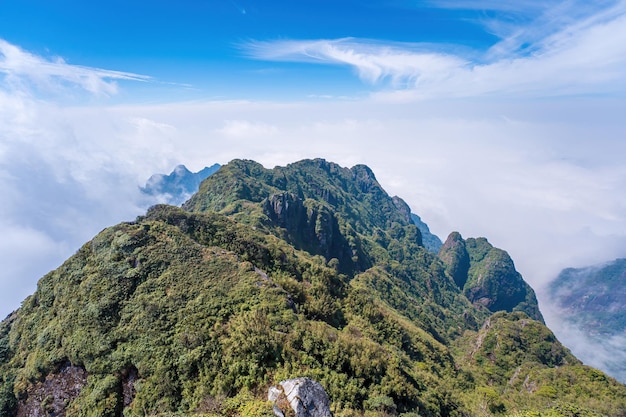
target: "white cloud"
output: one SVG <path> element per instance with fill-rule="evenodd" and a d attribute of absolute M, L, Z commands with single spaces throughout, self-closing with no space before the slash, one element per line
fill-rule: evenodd
<path fill-rule="evenodd" d="M 570 31 L 575 28 L 580 29 L 582 24 L 613 17 L 624 12 L 624 0 L 599 0 L 591 2 L 583 0 L 530 0 L 508 1 L 486 0 L 432 0 L 424 2 L 431 7 L 479 11 L 474 18 L 475 23 L 482 26 L 490 33 L 498 37 L 502 40 L 495 45 L 487 56 L 492 58 L 500 54 L 521 52 L 525 54 L 537 50 L 542 40 L 550 36 L 563 31 Z M 472 19 L 470 14 L 467 19 Z"/>
<path fill-rule="evenodd" d="M 262 140 L 267 136 L 275 135 L 279 129 L 275 126 L 262 123 L 256 123 L 245 120 L 226 120 L 221 128 L 217 129 L 216 133 L 224 135 L 228 137 L 237 138 L 243 137 L 256 136 L 258 140 Z"/>
<path fill-rule="evenodd" d="M 378 102 L 374 100 L 296 103 L 246 102 L 202 102 L 141 106 L 94 107 L 79 108 L 63 107 L 20 98 L 12 112 L 0 115 L 0 145 L 0 190 L 4 203 L 0 208 L 0 235 L 10 237 L 0 248 L 0 260 L 6 265 L 0 273 L 0 302 L 5 314 L 18 306 L 22 298 L 34 289 L 37 278 L 60 263 L 104 227 L 133 218 L 149 203 L 140 199 L 137 188 L 153 173 L 168 172 L 180 162 L 194 170 L 236 158 L 254 159 L 271 168 L 305 158 L 323 157 L 348 167 L 361 162 L 370 166 L 388 192 L 403 197 L 441 239 L 454 229 L 466 237 L 487 236 L 494 245 L 507 250 L 526 279 L 541 292 L 541 285 L 567 266 L 583 266 L 626 254 L 626 174 L 622 155 L 626 154 L 621 101 L 604 99 L 529 101 L 444 100 L 403 104 Z"/>
<path fill-rule="evenodd" d="M 546 11 L 532 23 L 511 32 L 480 59 L 456 52 L 448 46 L 428 44 L 383 44 L 366 40 L 346 39 L 297 41 L 291 40 L 251 42 L 244 46 L 246 50 L 255 59 L 285 61 L 302 61 L 352 66 L 363 80 L 373 84 L 390 79 L 392 90 L 391 97 L 409 98 L 475 97 L 481 96 L 516 97 L 548 97 L 587 94 L 615 94 L 623 96 L 626 87 L 626 1 L 608 7 L 591 9 L 577 2 L 566 7 L 561 2 Z"/>
<path fill-rule="evenodd" d="M 68 251 L 60 242 L 53 240 L 42 231 L 30 228 L 7 224 L 2 221 L 0 228 L 2 235 L 0 242 L 0 262 L 3 266 L 3 270 L 0 276 L 0 290 L 2 295 L 0 299 L 0 319 L 4 317 L 20 305 L 21 301 L 34 292 L 37 280 L 61 262 Z"/>
<path fill-rule="evenodd" d="M 140 117 L 158 120 L 178 128 L 171 140 L 176 143 L 180 160 L 196 170 L 212 162 L 226 163 L 233 158 L 252 158 L 270 167 L 309 157 L 324 157 L 347 166 L 359 163 L 370 164 L 388 191 L 404 197 L 443 239 L 455 228 L 467 236 L 485 235 L 495 244 L 509 250 L 522 271 L 533 284 L 539 284 L 563 267 L 584 261 L 594 262 L 626 250 L 623 239 L 626 234 L 626 199 L 619 190 L 626 186 L 626 174 L 621 157 L 626 150 L 621 137 L 620 102 L 609 103 L 598 99 L 587 102 L 556 101 L 513 104 L 502 102 L 427 102 L 408 105 L 374 102 L 277 104 L 273 103 L 191 103 L 174 107 L 166 114 L 158 106 L 131 109 Z M 231 133 L 237 133 L 237 142 L 223 140 Z M 258 126 L 273 126 L 265 136 Z"/>
<path fill-rule="evenodd" d="M 0 38 L 0 73 L 4 73 L 4 84 L 14 91 L 25 92 L 33 88 L 45 92 L 55 92 L 69 85 L 78 86 L 88 92 L 93 94 L 106 96 L 116 94 L 119 88 L 114 80 L 148 81 L 151 77 L 125 72 L 108 70 L 68 64 L 62 58 L 46 59 L 28 52 Z"/>
<path fill-rule="evenodd" d="M 446 8 L 472 10 L 475 9 L 481 10 L 514 12 L 527 14 L 532 13 L 536 13 L 543 10 L 553 4 L 558 2 L 551 0 L 523 0 L 513 1 L 483 0 L 431 0 L 424 2 L 438 8 Z"/>
<path fill-rule="evenodd" d="M 361 162 L 370 165 L 389 192 L 402 196 L 442 239 L 454 229 L 466 236 L 487 236 L 493 244 L 508 250 L 527 279 L 536 286 L 555 275 L 562 266 L 579 266 L 616 257 L 626 252 L 626 198 L 621 191 L 626 187 L 626 173 L 621 156 L 625 154 L 621 100 L 600 99 L 531 101 L 437 100 L 405 104 L 372 100 L 295 103 L 259 102 L 197 102 L 147 106 L 79 107 L 61 106 L 0 92 L 0 193 L 5 197 L 0 216 L 8 220 L 0 226 L 36 230 L 63 249 L 56 259 L 57 264 L 105 226 L 133 218 L 147 202 L 140 200 L 136 189 L 154 172 L 167 172 L 180 162 L 195 170 L 216 162 L 223 164 L 234 158 L 251 158 L 271 167 L 304 158 L 323 157 L 348 167 Z M 0 275 L 0 282 L 13 282 L 14 276 Z"/>
<path fill-rule="evenodd" d="M 386 44 L 349 38 L 345 39 L 305 41 L 284 40 L 278 41 L 257 41 L 248 43 L 245 48 L 250 55 L 257 59 L 285 61 L 299 61 L 348 65 L 354 67 L 361 78 L 371 83 L 375 83 L 387 78 L 391 79 L 394 84 L 414 83 L 424 76 L 434 76 L 435 73 L 446 74 L 466 65 L 467 61 L 458 57 L 441 53 L 424 51 L 425 46 L 417 44 Z"/>
<path fill-rule="evenodd" d="M 621 382 L 626 384 L 626 348 L 626 336 L 622 335 L 614 335 L 610 336 L 606 335 L 590 336 L 586 331 L 564 319 L 570 318 L 571 313 L 566 311 L 549 311 L 553 306 L 547 306 L 543 309 L 550 312 L 550 317 L 559 318 L 550 320 L 548 324 L 558 337 L 560 341 L 568 347 L 584 364 L 601 369 L 613 376 Z"/>

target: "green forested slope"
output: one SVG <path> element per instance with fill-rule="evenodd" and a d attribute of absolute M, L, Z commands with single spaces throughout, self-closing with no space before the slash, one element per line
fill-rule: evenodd
<path fill-rule="evenodd" d="M 420 235 L 403 201 L 387 196 L 367 167 L 347 169 L 319 159 L 268 170 L 251 161 L 234 161 L 203 182 L 200 191 L 183 208 L 156 205 L 143 217 L 104 230 L 59 268 L 41 279 L 37 291 L 0 325 L 0 415 L 144 416 L 149 415 L 271 415 L 271 406 L 264 401 L 268 386 L 289 377 L 308 376 L 320 381 L 329 394 L 335 415 L 471 416 L 543 413 L 547 415 L 623 415 L 626 409 L 626 388 L 598 371 L 582 366 L 542 323 L 521 312 L 492 314 L 486 307 L 470 302 L 442 260 L 422 248 Z"/>

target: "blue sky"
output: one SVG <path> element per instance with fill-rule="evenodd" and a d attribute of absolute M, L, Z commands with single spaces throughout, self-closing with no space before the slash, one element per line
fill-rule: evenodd
<path fill-rule="evenodd" d="M 577 267 L 626 256 L 626 48 L 626 0 L 538 0 L 320 1 L 103 1 L 0 1 L 0 196 L 0 315 L 7 314 L 35 289 L 38 278 L 56 267 L 103 228 L 133 218 L 154 202 L 141 197 L 138 189 L 152 173 L 168 173 L 181 162 L 193 170 L 238 158 L 252 158 L 271 168 L 305 158 L 322 157 L 347 166 L 369 164 L 388 193 L 402 196 L 440 238 L 457 229 L 464 237 L 483 236 L 510 253 L 524 276 L 538 291 L 542 309 L 552 327 L 558 327 L 542 297 L 542 286 L 565 267 Z"/>
<path fill-rule="evenodd" d="M 469 70 L 551 52 L 554 43 L 573 41 L 567 37 L 578 35 L 572 28 L 583 34 L 585 27 L 617 18 L 623 13 L 623 3 L 607 0 L 593 2 L 571 1 L 523 1 L 513 2 L 432 0 L 428 1 L 273 1 L 220 0 L 216 1 L 90 2 L 64 1 L 59 2 L 29 1 L 0 3 L 0 37 L 28 52 L 52 61 L 61 58 L 70 65 L 120 71 L 149 77 L 149 85 L 126 82 L 118 101 L 205 99 L 210 98 L 264 99 L 273 98 L 301 99 L 311 96 L 345 95 L 359 98 L 375 90 L 383 90 L 413 83 L 417 74 L 429 75 L 429 71 L 449 72 L 463 68 Z M 387 54 L 413 59 L 413 64 L 383 68 L 383 78 L 373 78 L 363 69 L 369 65 L 377 66 L 376 57 L 390 59 Z M 341 54 L 347 52 L 362 57 L 358 63 Z M 428 57 L 431 61 L 419 63 L 418 59 Z"/>
<path fill-rule="evenodd" d="M 446 43 L 482 50 L 496 42 L 498 37 L 485 30 L 481 22 L 496 13 L 508 19 L 509 13 L 486 10 L 461 10 L 454 8 L 441 8 L 429 2 L 385 1 L 275 1 L 219 0 L 215 1 L 91 2 L 63 1 L 59 2 L 31 1 L 0 3 L 0 27 L 4 39 L 38 55 L 50 57 L 61 56 L 67 63 L 149 75 L 158 83 L 188 84 L 191 88 L 187 91 L 172 87 L 166 94 L 194 97 L 221 96 L 242 98 L 284 95 L 294 97 L 310 95 L 335 94 L 338 89 L 353 94 L 365 89 L 345 70 L 305 66 L 291 63 L 258 61 L 250 58 L 246 52 L 246 43 L 254 41 L 264 41 L 354 38 L 391 42 L 427 42 Z M 301 81 L 304 76 L 308 81 L 305 86 Z M 524 12 L 515 15 L 525 19 Z"/>

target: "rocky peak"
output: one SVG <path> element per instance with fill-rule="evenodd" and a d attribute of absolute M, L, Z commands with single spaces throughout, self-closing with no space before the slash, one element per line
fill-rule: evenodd
<path fill-rule="evenodd" d="M 282 237 L 299 249 L 303 249 L 313 254 L 321 255 L 328 261 L 334 258 L 338 261 L 339 270 L 346 273 L 350 273 L 355 270 L 362 270 L 369 266 L 359 247 L 350 244 L 342 232 L 337 218 L 331 210 L 322 204 L 316 204 L 309 202 L 307 208 L 302 200 L 293 194 L 286 192 L 273 194 L 262 202 L 263 212 L 271 221 L 282 230 Z"/>
<path fill-rule="evenodd" d="M 459 232 L 452 232 L 448 237 L 439 252 L 439 256 L 446 266 L 446 270 L 460 289 L 463 289 L 468 279 L 468 273 L 470 266 L 470 260 L 469 255 L 466 249 L 465 242 Z"/>
<path fill-rule="evenodd" d="M 255 209 L 250 203 L 261 204 L 270 220 L 279 220 L 280 227 L 285 227 L 287 220 L 284 216 L 300 215 L 287 208 L 289 202 L 300 204 L 306 206 L 308 218 L 314 213 L 329 212 L 337 221 L 346 239 L 358 246 L 358 234 L 371 236 L 381 230 L 402 229 L 407 227 L 407 231 L 400 231 L 399 236 L 415 236 L 415 244 L 421 245 L 421 237 L 418 229 L 411 221 L 409 207 L 399 199 L 393 199 L 382 188 L 369 168 L 363 165 L 358 165 L 348 169 L 321 159 L 301 161 L 272 169 L 266 169 L 254 162 L 241 160 L 234 160 L 205 181 L 200 187 L 200 191 L 183 206 L 188 211 L 226 211 L 230 214 Z M 351 239 L 345 233 L 353 233 Z M 288 223 L 298 223 L 300 219 Z"/>
<path fill-rule="evenodd" d="M 268 415 L 272 407 L 257 395 L 278 375 L 289 378 L 307 373 L 324 384 L 328 397 L 305 379 L 287 380 L 275 388 L 287 407 L 278 408 L 283 416 L 329 417 L 327 398 L 340 415 L 485 415 L 487 400 L 503 398 L 496 415 L 510 414 L 530 406 L 530 413 L 547 414 L 553 403 L 592 407 L 600 415 L 621 415 L 626 409 L 626 387 L 568 358 L 542 323 L 527 317 L 541 318 L 532 290 L 525 284 L 506 252 L 492 247 L 486 239 L 464 239 L 459 235 L 450 236 L 441 258 L 463 247 L 470 264 L 462 268 L 464 279 L 455 284 L 439 259 L 419 245 L 418 227 L 406 221 L 407 208 L 386 194 L 365 167 L 358 167 L 361 185 L 350 170 L 322 160 L 311 160 L 269 170 L 255 163 L 240 160 L 226 166 L 203 182 L 200 190 L 184 209 L 158 204 L 138 219 L 105 229 L 61 266 L 41 279 L 36 290 L 13 316 L 0 323 L 0 415 L 12 417 L 46 411 L 47 415 L 74 415 Z M 490 310 L 505 309 L 514 313 L 499 313 L 476 334 Z M 525 382 L 550 395 L 526 396 Z M 307 400 L 310 392 L 318 392 L 317 400 Z M 64 400 L 57 408 L 55 395 Z"/>
<path fill-rule="evenodd" d="M 446 266 L 447 272 L 469 300 L 476 305 L 484 307 L 493 312 L 502 311 L 523 311 L 535 320 L 543 321 L 535 294 L 533 290 L 516 270 L 512 260 L 506 251 L 493 247 L 484 237 L 463 239 L 459 232 L 453 232 L 449 236 L 439 252 L 439 256 Z"/>
<path fill-rule="evenodd" d="M 367 193 L 374 186 L 379 186 L 374 174 L 368 166 L 364 165 L 357 165 L 350 169 L 352 173 L 358 187 L 361 191 Z"/>

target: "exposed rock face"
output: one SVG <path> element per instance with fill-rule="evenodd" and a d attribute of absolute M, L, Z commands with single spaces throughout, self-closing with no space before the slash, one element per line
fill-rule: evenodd
<path fill-rule="evenodd" d="M 302 226 L 301 222 L 306 222 L 306 209 L 300 199 L 291 193 L 285 192 L 271 195 L 265 202 L 264 211 L 273 221 L 281 227 L 288 229 L 295 229 Z"/>
<path fill-rule="evenodd" d="M 394 204 L 402 214 L 404 218 L 407 223 L 412 223 L 410 207 L 406 204 L 406 202 L 399 197 L 395 195 L 392 199 L 392 200 Z"/>
<path fill-rule="evenodd" d="M 464 241 L 471 262 L 465 287 L 477 296 L 475 308 L 446 272 L 442 263 L 420 246 L 417 226 L 406 223 L 407 207 L 389 197 L 365 168 L 345 169 L 320 161 L 307 161 L 285 168 L 265 171 L 260 165 L 241 161 L 223 168 L 203 182 L 202 191 L 188 204 L 195 212 L 164 205 L 153 206 L 146 215 L 104 230 L 57 269 L 41 279 L 36 290 L 9 319 L 0 322 L 0 416 L 36 415 L 77 416 L 159 416 L 203 413 L 222 416 L 235 406 L 242 415 L 265 413 L 272 407 L 250 396 L 246 386 L 262 386 L 271 376 L 302 368 L 326 383 L 324 387 L 345 415 L 384 414 L 443 416 L 485 414 L 484 403 L 476 395 L 499 393 L 509 412 L 531 404 L 541 408 L 528 413 L 546 411 L 547 404 L 571 403 L 577 409 L 590 404 L 595 414 L 626 416 L 626 387 L 568 359 L 559 343 L 542 324 L 521 313 L 496 314 L 472 342 L 472 333 L 490 314 L 484 306 L 497 307 L 516 291 L 512 262 L 482 239 Z M 329 416 L 328 399 L 319 386 L 302 379 L 285 382 L 272 391 L 278 416 Z M 545 388 L 546 398 L 523 396 L 524 387 Z"/>
<path fill-rule="evenodd" d="M 66 409 L 67 405 L 77 397 L 82 389 L 87 384 L 87 373 L 82 367 L 78 367 L 67 363 L 61 367 L 59 371 L 48 375 L 45 380 L 36 384 L 28 391 L 28 397 L 24 400 L 19 402 L 16 417 L 48 417 L 65 416 Z"/>
<path fill-rule="evenodd" d="M 327 261 L 335 257 L 339 262 L 339 270 L 347 272 L 359 267 L 358 262 L 353 261 L 353 256 L 360 254 L 359 248 L 352 248 L 347 239 L 342 233 L 336 217 L 331 210 L 323 205 L 310 203 L 307 207 L 304 201 L 292 193 L 286 192 L 273 194 L 263 201 L 263 211 L 273 223 L 284 229 L 285 233 L 283 237 L 296 247 L 325 257 Z M 370 264 L 365 264 L 361 266 L 364 270 Z M 360 259 L 365 258 L 361 253 Z"/>
<path fill-rule="evenodd" d="M 123 407 L 129 406 L 132 402 L 134 398 L 135 394 L 135 389 L 134 385 L 138 378 L 138 370 L 133 366 L 125 371 L 124 375 L 122 379 L 122 391 Z"/>
<path fill-rule="evenodd" d="M 274 414 L 278 417 L 283 417 L 292 414 L 286 409 L 288 404 L 294 412 L 296 417 L 332 417 L 330 410 L 330 402 L 328 396 L 322 386 L 317 382 L 308 378 L 296 378 L 280 382 L 279 386 L 270 388 L 268 394 L 268 400 L 274 402 Z"/>

